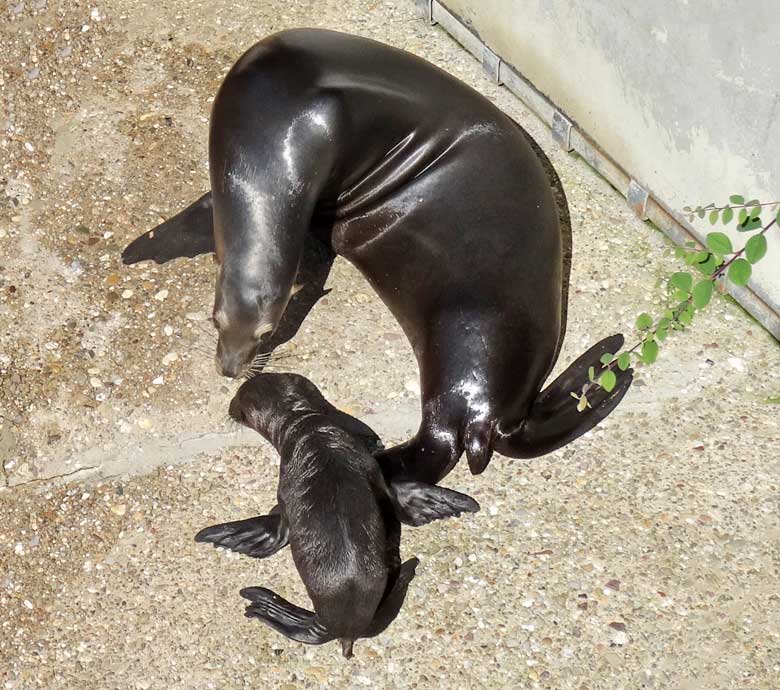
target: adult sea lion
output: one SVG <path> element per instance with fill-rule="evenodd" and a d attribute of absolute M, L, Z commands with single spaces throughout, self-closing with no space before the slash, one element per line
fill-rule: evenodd
<path fill-rule="evenodd" d="M 422 424 L 410 441 L 378 455 L 386 474 L 436 482 L 448 473 L 465 450 L 472 473 L 483 472 L 494 450 L 510 457 L 528 458 L 550 453 L 591 429 L 617 405 L 632 382 L 632 371 L 619 372 L 612 392 L 599 389 L 589 395 L 591 407 L 580 413 L 569 395 L 587 383 L 590 366 L 599 371 L 601 355 L 619 350 L 623 336 L 607 337 L 585 353 L 552 384 L 541 390 L 557 358 L 564 335 L 567 279 L 564 262 L 567 239 L 560 218 L 568 218 L 560 182 L 543 154 L 516 123 L 473 89 L 415 55 L 366 39 L 326 30 L 302 29 L 278 32 L 250 48 L 226 75 L 213 104 L 209 145 L 211 191 L 179 215 L 131 243 L 122 255 L 126 263 L 147 259 L 162 261 L 214 248 L 219 264 L 214 307 L 218 367 L 225 376 L 239 376 L 272 335 L 283 317 L 306 251 L 319 240 L 358 267 L 397 319 L 414 349 L 421 376 Z M 562 201 L 561 217 L 554 195 Z"/>
<path fill-rule="evenodd" d="M 320 644 L 339 638 L 345 656 L 351 656 L 354 639 L 379 635 L 398 615 L 417 564 L 417 558 L 400 564 L 400 523 L 417 526 L 435 520 L 480 510 L 476 501 L 463 493 L 414 481 L 385 481 L 376 458 L 369 454 L 363 444 L 344 428 L 344 417 L 333 417 L 334 409 L 311 382 L 298 374 L 261 374 L 244 382 L 230 404 L 230 417 L 262 434 L 280 453 L 278 504 L 269 515 L 208 527 L 197 534 L 196 541 L 207 542 L 258 558 L 269 556 L 289 543 L 295 564 L 314 606 L 314 613 L 293 605 L 263 586 L 243 589 L 240 593 L 250 601 L 245 615 L 258 618 L 289 638 L 305 643 Z"/>

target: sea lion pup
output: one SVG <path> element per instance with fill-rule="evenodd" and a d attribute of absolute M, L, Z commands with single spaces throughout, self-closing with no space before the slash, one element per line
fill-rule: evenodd
<path fill-rule="evenodd" d="M 532 458 L 552 452 L 590 430 L 616 407 L 632 383 L 632 371 L 613 370 L 617 378 L 613 391 L 597 388 L 588 396 L 590 407 L 579 413 L 572 396 L 588 384 L 591 366 L 598 377 L 603 354 L 617 352 L 624 342 L 620 334 L 603 339 L 567 368 L 558 380 L 542 390 L 558 357 L 565 332 L 567 228 L 566 197 L 551 164 L 515 122 L 475 90 L 415 55 L 360 37 L 315 28 L 275 33 L 249 49 L 229 71 L 214 100 L 209 135 L 210 194 L 158 228 L 132 242 L 122 255 L 125 262 L 186 256 L 213 245 L 219 263 L 213 315 L 218 334 L 217 366 L 225 376 L 240 377 L 280 322 L 302 265 L 302 255 L 315 236 L 358 268 L 399 322 L 414 351 L 420 371 L 422 422 L 414 438 L 377 456 L 385 475 L 435 482 L 447 475 L 465 450 L 472 473 L 484 471 L 494 451 L 513 458 Z"/>
<path fill-rule="evenodd" d="M 229 416 L 264 436 L 281 454 L 277 505 L 269 515 L 210 527 L 199 532 L 195 541 L 208 542 L 259 558 L 270 556 L 289 542 L 295 564 L 314 606 L 314 612 L 297 607 L 264 587 L 248 587 L 240 594 L 251 602 L 246 609 L 247 617 L 256 617 L 289 638 L 306 644 L 320 644 L 339 638 L 344 656 L 351 657 L 354 640 L 380 634 L 399 613 L 418 561 L 414 558 L 400 565 L 400 523 L 416 526 L 480 509 L 475 499 L 455 491 L 414 481 L 386 482 L 374 457 L 331 414 L 333 409 L 310 380 L 295 374 L 261 374 L 244 382 L 231 402 Z"/>

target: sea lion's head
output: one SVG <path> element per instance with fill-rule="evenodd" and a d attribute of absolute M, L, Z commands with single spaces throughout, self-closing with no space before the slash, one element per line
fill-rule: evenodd
<path fill-rule="evenodd" d="M 293 290 L 285 282 L 248 280 L 245 273 L 238 271 L 225 271 L 221 264 L 218 272 L 212 321 L 218 333 L 216 367 L 222 375 L 231 378 L 238 378 L 245 374 L 263 343 L 268 341 L 277 329 Z"/>

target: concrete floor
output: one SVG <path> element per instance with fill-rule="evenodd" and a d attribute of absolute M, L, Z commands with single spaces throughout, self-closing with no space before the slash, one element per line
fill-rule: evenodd
<path fill-rule="evenodd" d="M 636 313 L 660 310 L 661 279 L 678 266 L 664 237 L 631 215 L 620 196 L 583 164 L 557 149 L 545 128 L 512 96 L 483 77 L 479 65 L 445 34 L 417 18 L 413 2 L 175 0 L 171 2 L 23 0 L 0 9 L 0 166 L 0 460 L 0 676 L 4 688 L 366 688 L 582 688 L 776 689 L 780 683 L 780 465 L 778 407 L 766 401 L 780 393 L 777 344 L 729 300 L 718 298 L 685 336 L 672 338 L 606 424 L 561 451 L 534 462 L 495 458 L 486 474 L 474 479 L 461 466 L 445 481 L 482 502 L 481 514 L 405 532 L 402 555 L 422 560 L 401 616 L 383 636 L 356 644 L 356 658 L 346 663 L 334 644 L 315 649 L 295 645 L 243 616 L 239 588 L 260 583 L 307 605 L 287 551 L 261 563 L 194 545 L 191 537 L 204 525 L 265 512 L 274 502 L 277 459 L 258 439 L 227 424 L 226 408 L 235 386 L 216 377 L 211 358 L 215 338 L 208 324 L 215 273 L 209 257 L 161 266 L 122 267 L 118 253 L 127 241 L 207 190 L 206 134 L 210 100 L 226 70 L 244 49 L 269 32 L 292 26 L 322 26 L 366 35 L 418 53 L 476 87 L 527 128 L 556 164 L 569 198 L 575 232 L 568 332 L 559 368 L 603 336 L 620 329 L 630 335 Z M 369 422 L 389 444 L 406 438 L 417 426 L 418 387 L 415 363 L 398 326 L 352 266 L 337 260 L 330 281 L 333 292 L 315 308 L 290 348 L 290 368 L 310 377 L 334 403 Z"/>

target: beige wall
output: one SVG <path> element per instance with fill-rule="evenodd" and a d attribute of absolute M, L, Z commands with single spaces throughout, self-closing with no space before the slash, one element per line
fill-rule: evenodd
<path fill-rule="evenodd" d="M 700 203 L 727 201 L 729 194 L 742 193 L 766 200 L 780 199 L 780 9 L 776 0 L 749 0 L 743 3 L 707 2 L 700 0 L 653 0 L 641 3 L 610 0 L 443 0 L 442 4 L 480 36 L 483 42 L 540 90 L 631 175 L 672 210 Z M 780 229 L 768 233 L 770 252 L 755 269 L 752 287 L 776 312 L 780 312 Z M 742 246 L 745 236 L 733 232 L 736 246 Z M 704 234 L 710 230 L 708 223 L 697 226 Z"/>

